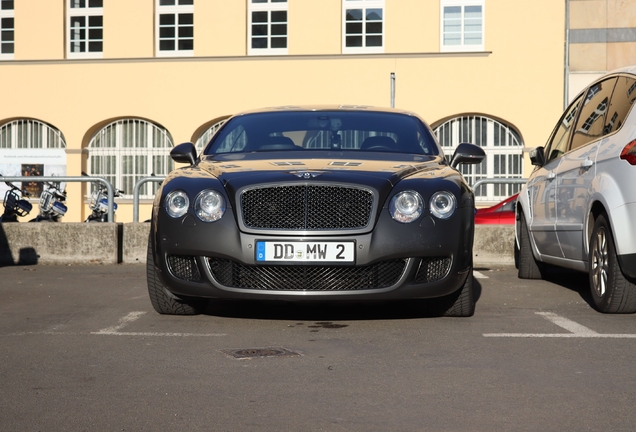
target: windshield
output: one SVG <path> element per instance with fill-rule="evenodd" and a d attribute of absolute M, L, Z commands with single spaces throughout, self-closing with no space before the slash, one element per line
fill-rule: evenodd
<path fill-rule="evenodd" d="M 439 155 L 439 148 L 429 129 L 416 117 L 397 113 L 346 111 L 291 111 L 248 114 L 232 118 L 216 133 L 204 151 L 205 155 L 224 153 L 264 151 L 342 150 L 351 151 L 372 151 L 435 155 Z"/>

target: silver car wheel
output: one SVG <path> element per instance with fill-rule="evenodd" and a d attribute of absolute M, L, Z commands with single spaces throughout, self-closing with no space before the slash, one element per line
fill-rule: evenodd
<path fill-rule="evenodd" d="M 592 246 L 592 274 L 593 288 L 599 297 L 603 297 L 607 289 L 609 265 L 607 237 L 605 228 L 601 227 L 598 231 Z"/>

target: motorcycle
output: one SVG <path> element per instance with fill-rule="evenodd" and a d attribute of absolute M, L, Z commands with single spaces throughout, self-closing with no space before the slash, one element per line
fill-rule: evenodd
<path fill-rule="evenodd" d="M 27 191 L 21 191 L 21 190 L 11 182 L 5 181 L 5 182 L 10 188 L 5 194 L 3 203 L 4 207 L 4 211 L 0 218 L 0 223 L 11 222 L 18 222 L 18 217 L 23 217 L 29 214 L 32 209 L 32 204 L 22 197 L 28 197 Z"/>
<path fill-rule="evenodd" d="M 59 222 L 62 217 L 66 213 L 68 208 L 64 203 L 66 199 L 66 191 L 62 191 L 58 182 L 53 183 L 49 182 L 45 182 L 45 189 L 41 192 L 39 204 L 40 212 L 38 216 L 29 222 Z"/>
<path fill-rule="evenodd" d="M 100 183 L 91 194 L 89 201 L 89 207 L 92 212 L 88 217 L 85 222 L 108 222 L 108 190 L 106 186 Z M 126 192 L 115 188 L 114 193 L 114 197 L 120 197 Z M 117 211 L 117 203 L 113 201 L 113 212 Z M 88 176 L 88 173 L 82 172 L 82 176 Z M 113 216 L 113 222 L 114 220 L 114 214 Z"/>

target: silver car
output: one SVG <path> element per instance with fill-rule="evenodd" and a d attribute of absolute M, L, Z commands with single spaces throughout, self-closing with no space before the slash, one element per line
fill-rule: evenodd
<path fill-rule="evenodd" d="M 593 300 L 599 311 L 607 313 L 635 313 L 636 307 L 636 110 L 632 109 L 636 96 L 636 65 L 614 71 L 595 81 L 579 94 L 564 112 L 545 145 L 532 150 L 530 157 L 535 168 L 519 195 L 517 206 L 515 248 L 519 277 L 526 279 L 542 279 L 546 266 L 553 265 L 588 272 Z"/>

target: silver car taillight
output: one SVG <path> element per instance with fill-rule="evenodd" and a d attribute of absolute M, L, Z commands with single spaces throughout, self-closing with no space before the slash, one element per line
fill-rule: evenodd
<path fill-rule="evenodd" d="M 633 140 L 624 147 L 620 155 L 620 159 L 626 160 L 626 161 L 632 165 L 636 165 L 636 140 Z"/>

